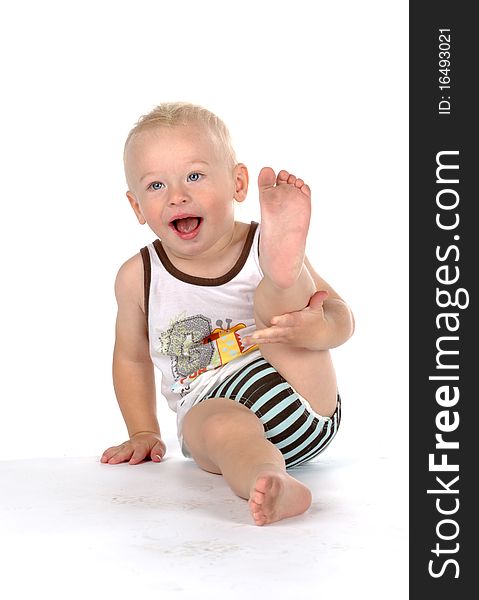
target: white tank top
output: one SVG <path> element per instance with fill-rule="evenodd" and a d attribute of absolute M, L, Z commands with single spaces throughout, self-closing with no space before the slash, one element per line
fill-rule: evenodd
<path fill-rule="evenodd" d="M 240 256 L 234 266 L 223 276 L 216 278 L 200 278 L 183 273 L 172 264 L 158 239 L 141 250 L 144 267 L 145 304 L 147 316 L 150 353 L 153 363 L 161 372 L 161 391 L 173 411 L 183 414 L 214 386 L 231 374 L 260 355 L 257 346 L 246 346 L 241 337 L 255 329 L 253 302 L 254 293 L 263 276 L 259 263 L 258 245 L 259 239 L 259 223 L 252 222 Z"/>

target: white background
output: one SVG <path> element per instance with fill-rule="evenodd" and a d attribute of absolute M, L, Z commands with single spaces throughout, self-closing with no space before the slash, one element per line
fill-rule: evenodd
<path fill-rule="evenodd" d="M 218 114 L 229 126 L 239 159 L 250 168 L 251 186 L 247 201 L 238 212 L 239 220 L 259 219 L 256 186 L 257 173 L 263 165 L 289 169 L 313 187 L 314 209 L 307 253 L 320 274 L 350 303 L 356 318 L 356 336 L 334 352 L 343 404 L 342 451 L 400 457 L 405 473 L 407 458 L 407 241 L 408 124 L 407 103 L 407 2 L 303 1 L 181 2 L 135 1 L 65 3 L 48 1 L 2 3 L 0 49 L 2 57 L 1 134 L 1 302 L 0 459 L 99 455 L 108 446 L 123 441 L 126 433 L 113 392 L 110 374 L 116 304 L 112 287 L 119 266 L 155 236 L 145 227 L 139 226 L 126 200 L 122 160 L 123 141 L 137 118 L 161 101 L 184 100 L 202 104 Z M 159 398 L 162 430 L 174 431 L 176 418 Z"/>

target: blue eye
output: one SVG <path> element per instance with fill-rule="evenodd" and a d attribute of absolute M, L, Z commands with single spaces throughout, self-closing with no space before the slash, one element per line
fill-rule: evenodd
<path fill-rule="evenodd" d="M 199 180 L 202 176 L 200 173 L 196 172 L 189 174 L 187 179 L 194 182 Z"/>
<path fill-rule="evenodd" d="M 153 190 L 158 191 L 156 190 L 160 190 L 165 185 L 160 182 L 152 182 L 149 187 Z"/>

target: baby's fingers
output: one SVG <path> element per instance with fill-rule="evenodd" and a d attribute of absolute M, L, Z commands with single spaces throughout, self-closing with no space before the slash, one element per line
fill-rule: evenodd
<path fill-rule="evenodd" d="M 143 445 L 139 446 L 136 446 L 133 451 L 129 460 L 129 464 L 137 464 L 143 461 L 145 458 L 147 454 L 148 450 L 147 446 Z"/>
<path fill-rule="evenodd" d="M 165 444 L 161 442 L 157 442 L 153 448 L 152 449 L 150 453 L 151 460 L 154 462 L 161 462 L 166 452 L 166 448 Z"/>
<path fill-rule="evenodd" d="M 287 332 L 290 331 L 286 328 L 277 326 L 273 326 L 261 330 L 257 330 L 250 338 L 252 343 L 260 344 L 273 343 L 279 343 L 287 341 Z"/>
<path fill-rule="evenodd" d="M 297 324 L 297 319 L 295 313 L 285 313 L 287 314 L 272 317 L 270 321 L 272 326 L 291 327 Z"/>
<path fill-rule="evenodd" d="M 106 463 L 116 454 L 117 454 L 121 446 L 113 446 L 115 447 L 111 447 L 104 451 L 102 455 L 100 460 L 102 463 Z"/>
<path fill-rule="evenodd" d="M 109 458 L 105 461 L 109 464 L 116 464 L 127 461 L 130 459 L 133 453 L 133 449 L 129 443 L 126 443 L 116 447 L 116 452 L 109 456 Z"/>

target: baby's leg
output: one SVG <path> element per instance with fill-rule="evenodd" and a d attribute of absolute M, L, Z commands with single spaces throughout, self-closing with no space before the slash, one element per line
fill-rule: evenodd
<path fill-rule="evenodd" d="M 183 425 L 183 434 L 185 443 L 198 465 L 205 470 L 214 473 L 222 474 L 234 492 L 239 496 L 249 500 L 249 505 L 252 516 L 257 525 L 262 525 L 300 514 L 306 511 L 311 504 L 311 493 L 307 487 L 286 473 L 285 464 L 282 454 L 274 445 L 265 438 L 263 426 L 257 416 L 249 409 L 231 399 L 219 398 L 211 398 L 201 402 L 190 410 L 185 417 Z"/>
<path fill-rule="evenodd" d="M 304 181 L 283 170 L 276 177 L 274 171 L 268 167 L 261 170 L 258 181 L 261 212 L 260 260 L 264 276 L 255 293 L 255 312 L 256 324 L 259 329 L 270 325 L 271 316 L 303 309 L 307 306 L 310 298 L 316 290 L 314 282 L 304 263 L 306 242 L 311 214 L 311 191 Z M 281 344 L 265 344 L 259 347 L 264 357 L 302 396 L 308 400 L 315 411 L 324 416 L 330 416 L 335 411 L 337 394 L 335 375 L 329 351 L 313 351 Z"/>

